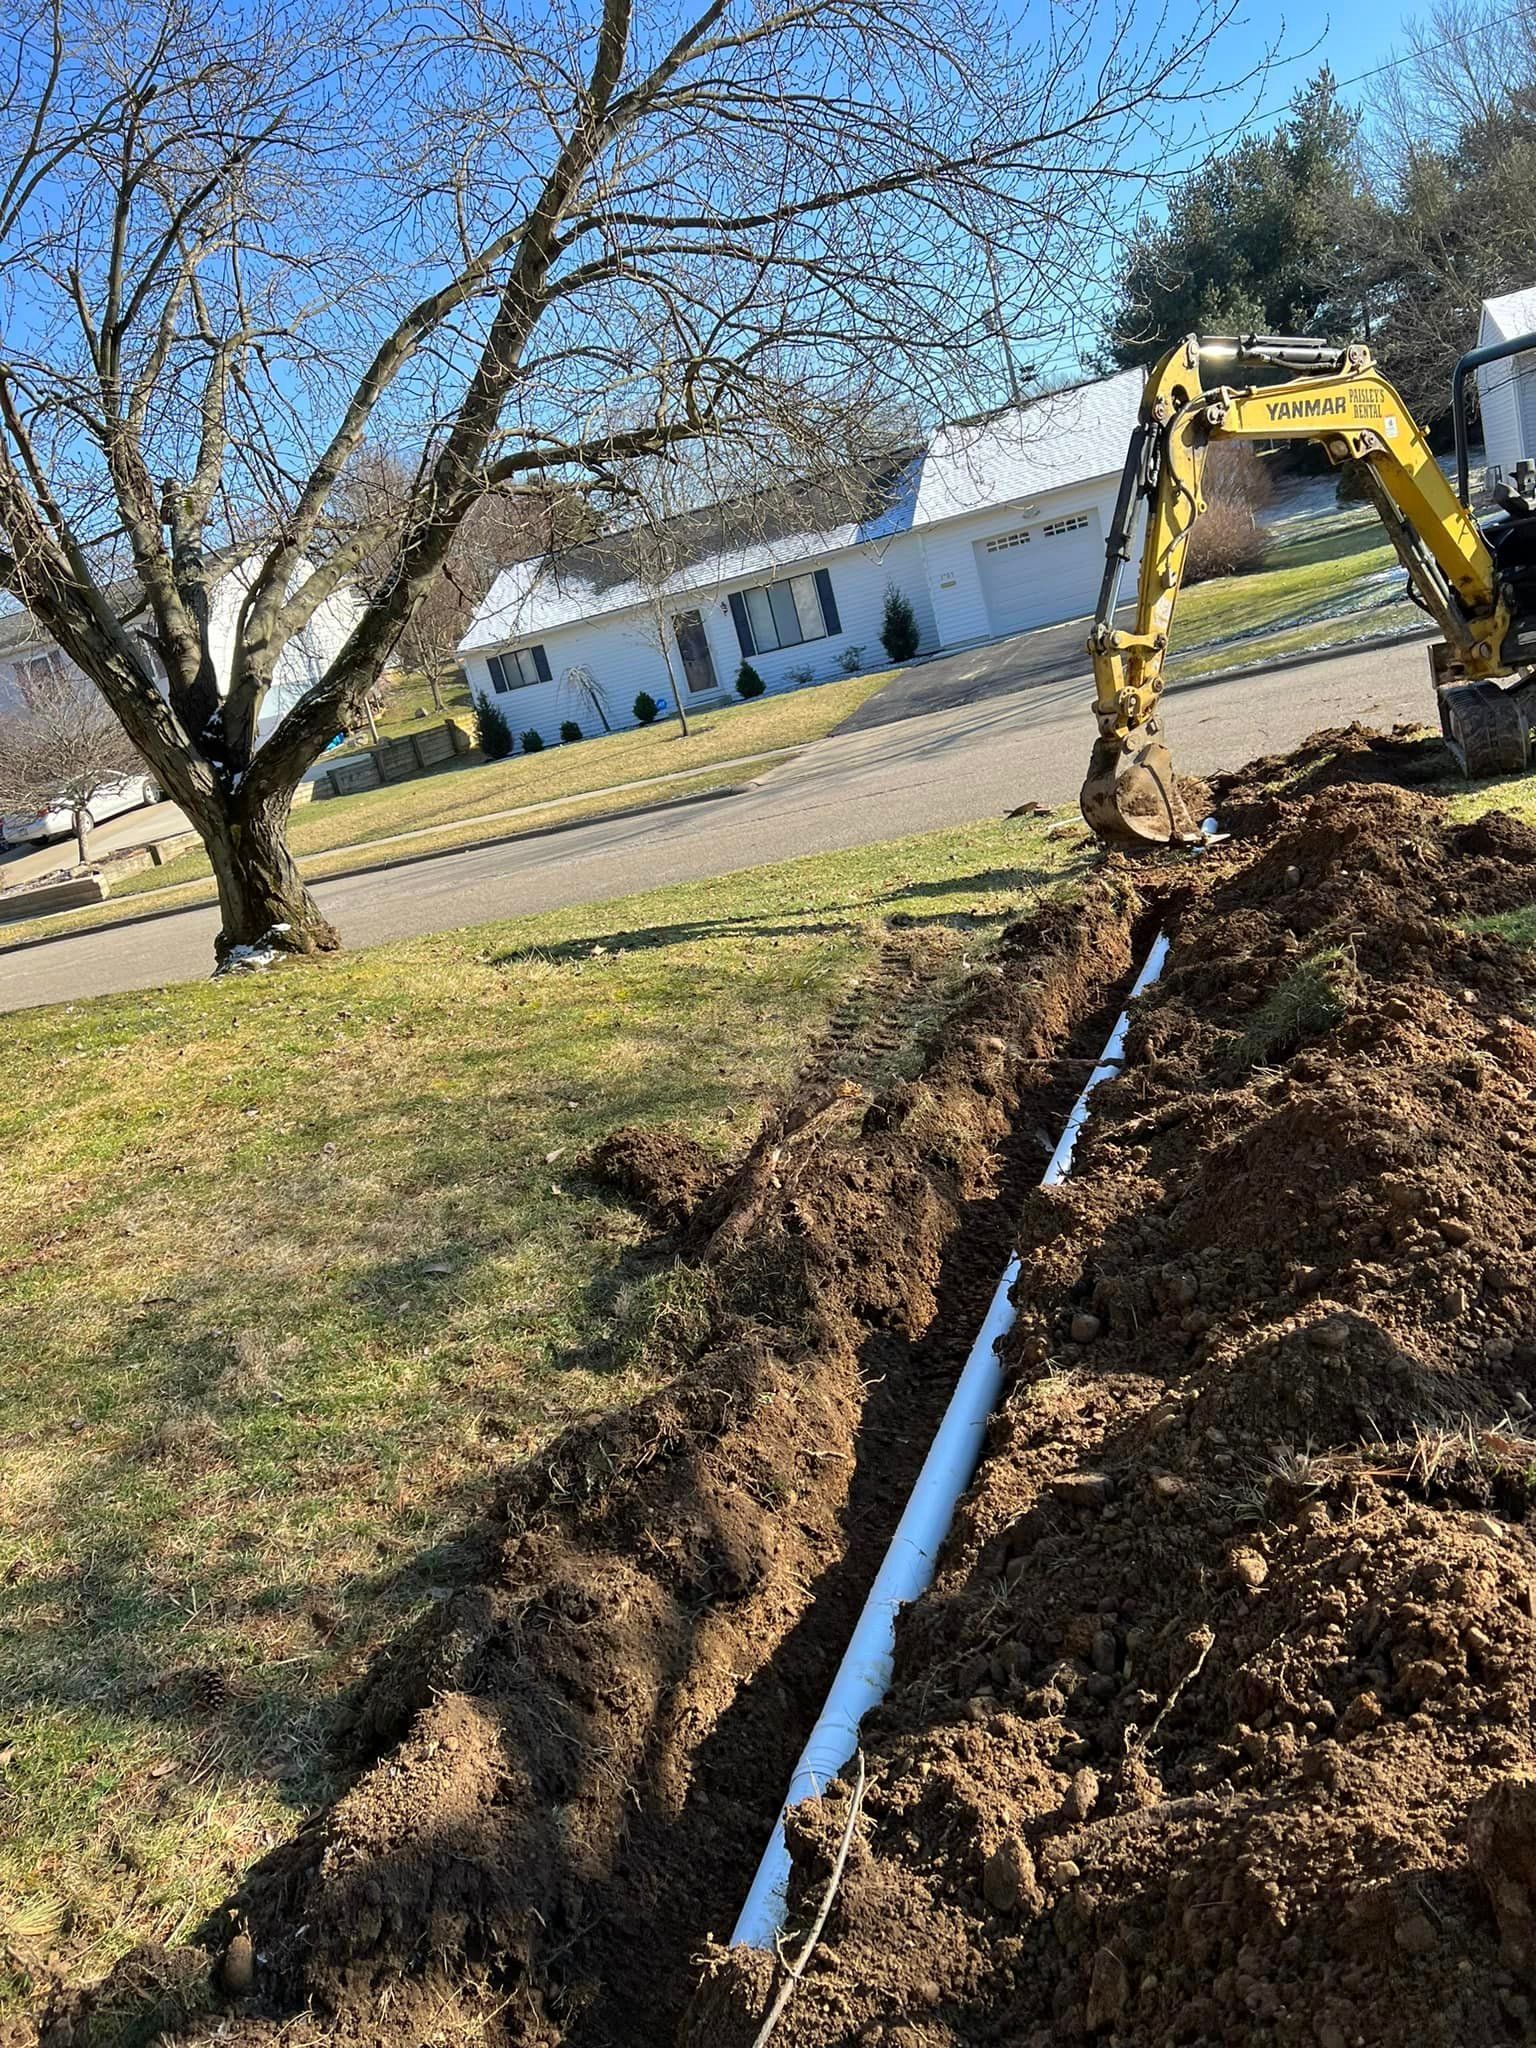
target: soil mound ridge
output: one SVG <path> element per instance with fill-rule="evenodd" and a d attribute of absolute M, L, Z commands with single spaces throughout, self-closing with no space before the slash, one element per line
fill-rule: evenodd
<path fill-rule="evenodd" d="M 1530 961 L 1476 919 L 1536 899 L 1536 834 L 1507 817 L 1461 826 L 1385 781 L 1337 779 L 1330 762 L 1383 758 L 1376 743 L 1344 735 L 1276 794 L 1273 773 L 1249 775 L 1252 832 L 1160 888 L 1179 921 L 1169 973 L 1138 1007 L 1125 1076 L 1100 1092 L 1072 1180 L 1026 1203 L 1009 1394 L 932 1593 L 902 1618 L 896 1686 L 867 1739 L 868 1788 L 854 1850 L 818 1955 L 774 2038 L 777 2048 L 1101 2041 L 1111 2048 L 1472 2048 L 1536 2039 L 1536 1420 L 1536 1122 Z M 690 2040 L 750 2041 L 768 1977 L 760 1962 L 714 1957 Z M 816 1902 L 848 1814 L 838 1787 L 795 1827 L 798 1899 Z"/>

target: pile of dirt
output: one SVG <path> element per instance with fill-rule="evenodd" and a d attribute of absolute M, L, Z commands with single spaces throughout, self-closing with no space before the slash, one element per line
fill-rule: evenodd
<path fill-rule="evenodd" d="M 707 1148 L 687 1134 L 663 1127 L 625 1126 L 608 1134 L 593 1148 L 583 1165 L 596 1184 L 615 1191 L 661 1231 L 676 1232 L 686 1229 L 705 1197 L 715 1189 L 721 1177 L 720 1164 Z"/>
<path fill-rule="evenodd" d="M 350 1708 L 343 1734 L 358 1775 L 348 1791 L 256 1869 L 201 1936 L 212 1967 L 218 2015 L 187 2038 L 433 2042 L 632 2044 L 670 2039 L 687 2004 L 701 1938 L 729 1927 L 796 1754 L 933 1430 L 1033 1184 L 1130 962 L 1136 896 L 1112 875 L 1081 905 L 1049 907 L 1010 934 L 935 1042 L 920 1074 L 871 1099 L 856 1085 L 819 1080 L 770 1119 L 747 1155 L 722 1177 L 699 1151 L 660 1134 L 620 1136 L 594 1164 L 684 1235 L 690 1287 L 709 1325 L 690 1363 L 656 1396 L 572 1430 L 509 1478 L 472 1545 L 466 1583 L 382 1658 Z M 143 1956 L 90 1999 L 56 2000 L 41 2029 L 52 2048 L 105 2035 L 143 2002 Z"/>
<path fill-rule="evenodd" d="M 1228 782 L 1221 815 L 1245 836 L 1154 888 L 1174 929 L 1171 968 L 1137 1008 L 1126 1075 L 1101 1091 L 1071 1182 L 1033 1195 L 1024 1219 L 1009 1393 L 931 1594 L 902 1618 L 894 1690 L 866 1731 L 867 1793 L 824 1940 L 774 2037 L 775 2048 L 936 2048 L 975 2043 L 1304 2048 L 1473 2048 L 1536 2039 L 1536 1296 L 1529 1279 L 1536 1234 L 1536 1050 L 1528 961 L 1475 919 L 1536 900 L 1536 834 L 1503 816 L 1461 826 L 1375 771 L 1429 753 L 1351 733 Z M 772 1974 L 764 1961 L 714 1953 L 688 2038 L 720 2048 L 752 2039 Z M 796 1917 L 811 1918 L 849 1814 L 846 1786 L 795 1817 Z"/>

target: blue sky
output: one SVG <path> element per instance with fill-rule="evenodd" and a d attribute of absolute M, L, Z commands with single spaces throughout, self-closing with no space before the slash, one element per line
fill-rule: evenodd
<path fill-rule="evenodd" d="M 1254 43 L 1271 36 L 1282 52 L 1262 90 L 1259 126 L 1266 127 L 1279 117 L 1292 94 L 1325 63 L 1330 65 L 1351 100 L 1368 89 L 1363 83 L 1357 92 L 1345 83 L 1409 50 L 1429 33 L 1426 27 L 1415 30 L 1427 10 L 1423 1 L 1382 0 L 1382 4 L 1361 4 L 1361 0 L 1291 0 L 1281 16 L 1267 19 L 1259 13 L 1249 19 Z"/>
<path fill-rule="evenodd" d="M 1325 63 L 1332 68 L 1347 102 L 1358 104 L 1372 89 L 1371 75 L 1430 39 L 1432 32 L 1422 19 L 1429 0 L 1384 0 L 1373 6 L 1358 0 L 1290 0 L 1283 15 L 1263 15 L 1256 0 L 1244 0 L 1247 13 L 1218 37 L 1203 84 L 1218 93 L 1196 125 L 1203 135 L 1168 156 L 1143 159 L 1166 172 L 1193 169 L 1207 149 L 1228 146 L 1236 123 L 1259 133 L 1269 132 L 1282 120 L 1293 97 Z M 1079 333 L 1050 339 L 1015 332 L 1015 357 L 1033 365 L 1045 383 L 1091 374 L 1099 313 L 1113 290 L 1111 262 L 1085 279 L 1082 308 L 1090 317 Z M 1221 88 L 1260 60 L 1266 45 L 1278 51 L 1267 75 L 1260 82 Z M 1177 22 L 1176 2 L 1169 15 L 1170 24 Z"/>

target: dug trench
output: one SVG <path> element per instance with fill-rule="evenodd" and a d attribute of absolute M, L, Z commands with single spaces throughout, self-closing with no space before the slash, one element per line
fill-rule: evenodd
<path fill-rule="evenodd" d="M 893 1691 L 863 1729 L 864 1801 L 843 1783 L 793 1817 L 792 1922 L 810 1921 L 851 1824 L 851 1850 L 819 1944 L 773 2035 L 774 2048 L 1033 2048 L 1082 2039 L 1114 2048 L 1477 2048 L 1536 2039 L 1536 1293 L 1536 1053 L 1530 959 L 1479 921 L 1536 900 L 1536 833 L 1498 813 L 1457 825 L 1441 800 L 1407 794 L 1427 751 L 1347 732 L 1235 778 L 1216 794 L 1232 843 L 1140 887 L 1175 932 L 1169 970 L 1136 1007 L 1124 1074 L 1100 1090 L 1071 1180 L 1025 1204 L 1007 1393 L 930 1593 L 901 1617 Z M 754 2039 L 777 1972 L 770 1958 L 713 1950 L 686 2038 L 724 2048 Z"/>
<path fill-rule="evenodd" d="M 562 2048 L 636 2048 L 673 2039 L 692 1990 L 702 1942 L 729 1929 L 803 1740 L 1060 1126 L 1132 964 L 1135 893 L 1115 874 L 1013 928 L 946 1014 L 916 1075 L 874 1093 L 828 1070 L 830 1050 L 729 1172 L 666 1133 L 620 1132 L 598 1149 L 589 1169 L 673 1235 L 672 1301 L 687 1306 L 692 1338 L 679 1370 L 655 1397 L 570 1431 L 540 1457 L 510 1472 L 480 1526 L 464 1537 L 457 1590 L 383 1656 L 346 1708 L 338 1738 L 353 1775 L 347 1791 L 258 1866 L 189 1945 L 136 1951 L 94 1991 L 53 1994 L 38 2029 L 49 2048 L 159 2034 L 187 2040 L 562 2044 Z"/>

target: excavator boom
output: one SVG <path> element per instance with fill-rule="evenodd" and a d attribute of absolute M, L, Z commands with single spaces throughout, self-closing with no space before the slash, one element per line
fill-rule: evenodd
<path fill-rule="evenodd" d="M 1363 346 L 1253 335 L 1236 341 L 1190 338 L 1165 355 L 1149 376 L 1106 548 L 1106 571 L 1089 643 L 1099 732 L 1081 797 L 1084 818 L 1105 842 L 1133 846 L 1177 844 L 1198 835 L 1178 788 L 1162 727 L 1161 702 L 1173 615 L 1185 573 L 1191 531 L 1205 507 L 1202 484 L 1209 447 L 1220 440 L 1318 441 L 1335 465 L 1355 461 L 1419 600 L 1445 636 L 1430 654 L 1443 727 L 1470 774 L 1501 772 L 1526 764 L 1535 685 L 1501 691 L 1495 680 L 1536 662 L 1536 507 L 1506 492 L 1507 520 L 1492 540 L 1440 469 L 1421 427 Z M 1133 622 L 1117 624 L 1122 579 L 1143 517 L 1146 521 Z M 1285 381 L 1236 385 L 1206 383 L 1220 369 L 1285 373 Z M 1502 352 L 1536 344 L 1532 336 Z"/>

